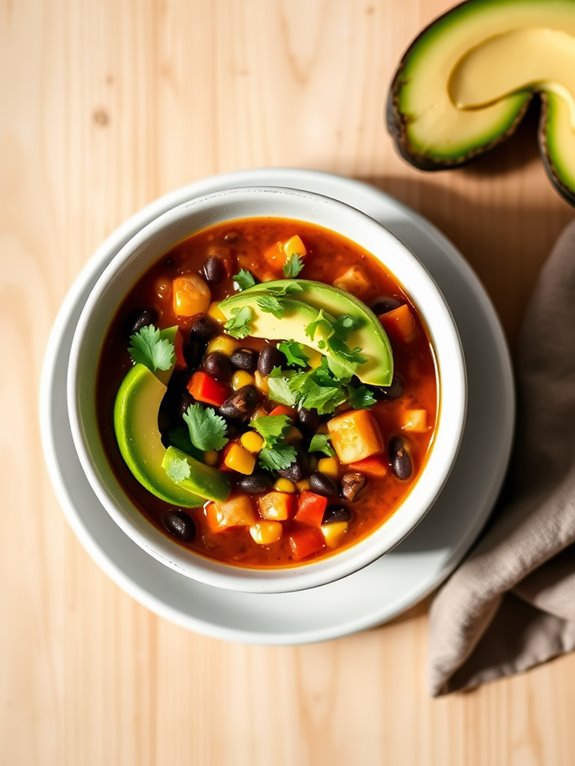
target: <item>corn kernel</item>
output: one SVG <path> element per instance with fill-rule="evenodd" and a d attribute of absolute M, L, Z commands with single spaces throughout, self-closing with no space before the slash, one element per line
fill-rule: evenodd
<path fill-rule="evenodd" d="M 218 302 L 212 302 L 209 306 L 207 313 L 212 318 L 219 323 L 223 324 L 227 321 L 225 315 L 221 310 Z"/>
<path fill-rule="evenodd" d="M 320 528 L 325 540 L 326 545 L 331 548 L 334 548 L 340 545 L 347 531 L 348 526 L 348 522 L 343 521 L 341 522 L 336 522 L 329 524 L 323 524 Z"/>
<path fill-rule="evenodd" d="M 302 440 L 303 436 L 302 432 L 294 426 L 291 426 L 287 432 L 285 437 L 285 441 L 289 444 L 293 444 L 298 442 Z"/>
<path fill-rule="evenodd" d="M 322 359 L 323 355 L 318 351 L 314 349 L 306 348 L 305 353 L 308 359 L 308 363 L 311 368 L 315 369 L 320 366 Z"/>
<path fill-rule="evenodd" d="M 204 453 L 204 461 L 207 465 L 211 466 L 215 466 L 218 462 L 219 458 L 218 452 L 215 450 L 211 450 Z"/>
<path fill-rule="evenodd" d="M 254 385 L 255 381 L 254 376 L 247 372 L 242 370 L 237 370 L 232 376 L 231 381 L 231 385 L 233 390 L 237 390 L 241 388 L 246 385 Z"/>
<path fill-rule="evenodd" d="M 338 460 L 334 457 L 321 458 L 318 462 L 318 471 L 323 474 L 331 478 L 336 479 L 339 477 L 339 464 Z"/>
<path fill-rule="evenodd" d="M 250 526 L 250 534 L 255 542 L 261 545 L 268 545 L 280 539 L 283 533 L 283 526 L 281 522 L 277 521 L 260 521 Z"/>
<path fill-rule="evenodd" d="M 279 478 L 274 485 L 274 489 L 280 492 L 283 492 L 291 494 L 295 493 L 296 487 L 293 482 L 285 478 Z"/>
<path fill-rule="evenodd" d="M 307 252 L 306 248 L 300 236 L 296 234 L 283 243 L 282 248 L 287 259 L 293 255 L 298 255 L 303 258 Z"/>
<path fill-rule="evenodd" d="M 233 443 L 227 452 L 223 463 L 230 469 L 249 476 L 253 471 L 255 466 L 255 457 L 246 449 L 238 443 Z"/>
<path fill-rule="evenodd" d="M 297 490 L 300 492 L 308 490 L 310 490 L 310 484 L 308 480 L 307 479 L 303 479 L 296 483 Z"/>
<path fill-rule="evenodd" d="M 254 375 L 255 385 L 261 392 L 267 395 L 268 389 L 267 377 L 262 375 L 259 371 L 256 371 Z"/>
<path fill-rule="evenodd" d="M 254 431 L 247 431 L 241 436 L 240 441 L 243 447 L 253 454 L 259 453 L 262 448 L 264 444 L 264 440 L 259 434 Z"/>
<path fill-rule="evenodd" d="M 240 347 L 240 343 L 228 336 L 220 335 L 209 341 L 207 348 L 207 353 L 220 352 L 227 356 L 231 356 L 236 349 Z"/>

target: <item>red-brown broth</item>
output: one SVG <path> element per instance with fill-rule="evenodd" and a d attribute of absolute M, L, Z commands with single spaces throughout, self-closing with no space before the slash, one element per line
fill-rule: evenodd
<path fill-rule="evenodd" d="M 433 438 L 437 407 L 437 382 L 433 352 L 422 320 L 404 290 L 375 258 L 350 241 L 333 232 L 311 224 L 281 219 L 260 218 L 234 221 L 196 233 L 180 243 L 157 262 L 130 290 L 110 325 L 102 348 L 97 381 L 97 408 L 103 445 L 119 481 L 140 511 L 159 529 L 167 535 L 163 522 L 166 513 L 174 508 L 149 493 L 131 474 L 118 451 L 113 424 L 113 404 L 120 384 L 131 365 L 125 328 L 128 315 L 137 308 L 154 307 L 158 312 L 160 328 L 179 324 L 185 333 L 189 321 L 175 316 L 172 309 L 170 283 L 175 276 L 199 271 L 206 258 L 217 251 L 227 261 L 230 276 L 242 268 L 250 270 L 257 278 L 282 278 L 281 272 L 271 273 L 262 253 L 278 241 L 283 241 L 298 233 L 307 247 L 305 266 L 299 277 L 330 283 L 351 266 L 357 265 L 368 275 L 370 287 L 361 298 L 368 305 L 380 295 L 392 296 L 410 305 L 417 323 L 417 338 L 409 344 L 393 344 L 395 371 L 403 381 L 404 391 L 400 399 L 378 402 L 372 409 L 386 443 L 392 436 L 401 432 L 399 417 L 406 406 L 427 409 L 429 426 L 425 433 L 410 433 L 408 437 L 414 468 L 413 476 L 407 481 L 399 481 L 390 470 L 384 478 L 368 479 L 368 486 L 352 505 L 353 513 L 344 545 L 334 550 L 326 548 L 312 560 L 330 555 L 356 542 L 370 533 L 391 516 L 409 492 L 422 470 Z M 288 543 L 289 521 L 281 540 L 269 546 L 257 545 L 244 527 L 215 533 L 207 527 L 204 508 L 188 510 L 196 523 L 197 533 L 193 542 L 180 544 L 199 554 L 231 564 L 266 568 L 306 563 L 293 561 Z M 211 290 L 213 300 L 220 300 L 234 291 L 232 278 L 228 278 Z M 241 344 L 261 348 L 266 341 L 248 339 Z"/>

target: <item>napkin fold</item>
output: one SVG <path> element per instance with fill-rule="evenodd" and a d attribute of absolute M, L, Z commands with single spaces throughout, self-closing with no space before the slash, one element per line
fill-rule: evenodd
<path fill-rule="evenodd" d="M 575 649 L 575 221 L 562 234 L 542 270 L 521 329 L 516 367 L 518 398 L 517 426 L 508 497 L 501 501 L 477 546 L 436 595 L 430 610 L 429 670 L 431 694 L 436 696 L 473 687 L 505 675 L 513 674 Z"/>

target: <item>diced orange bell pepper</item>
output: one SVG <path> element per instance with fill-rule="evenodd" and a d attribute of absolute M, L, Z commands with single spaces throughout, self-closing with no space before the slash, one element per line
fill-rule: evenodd
<path fill-rule="evenodd" d="M 304 490 L 298 497 L 298 510 L 294 518 L 294 520 L 307 525 L 320 528 L 324 514 L 327 507 L 327 497 L 318 494 L 308 490 Z"/>
<path fill-rule="evenodd" d="M 320 530 L 314 527 L 308 526 L 302 526 L 301 528 L 293 530 L 289 536 L 289 544 L 294 560 L 300 560 L 306 558 L 320 551 L 325 545 L 324 537 Z"/>
<path fill-rule="evenodd" d="M 293 517 L 296 509 L 296 495 L 279 491 L 271 491 L 259 497 L 258 502 L 259 513 L 262 518 L 266 520 L 284 521 Z"/>
<path fill-rule="evenodd" d="M 211 300 L 211 292 L 206 282 L 200 276 L 193 274 L 189 274 L 174 278 L 172 285 L 173 309 L 175 315 L 187 317 L 206 312 L 208 310 Z"/>
<path fill-rule="evenodd" d="M 205 511 L 206 520 L 209 528 L 213 532 L 221 532 L 234 527 L 250 526 L 256 522 L 256 516 L 250 498 L 246 495 L 242 494 L 231 498 L 223 502 L 211 502 L 207 504 Z"/>
<path fill-rule="evenodd" d="M 229 388 L 225 385 L 207 373 L 202 371 L 195 371 L 191 377 L 187 385 L 188 392 L 198 401 L 218 407 L 222 405 L 229 395 Z"/>
<path fill-rule="evenodd" d="M 423 409 L 406 409 L 401 413 L 400 420 L 400 425 L 402 430 L 417 433 L 426 433 L 428 426 L 428 417 L 427 410 Z"/>
<path fill-rule="evenodd" d="M 383 478 L 388 472 L 388 466 L 386 458 L 382 455 L 378 455 L 365 458 L 362 460 L 349 464 L 349 470 L 357 471 L 367 476 L 375 478 Z"/>
<path fill-rule="evenodd" d="M 369 411 L 362 409 L 346 412 L 333 418 L 327 423 L 332 445 L 341 463 L 347 464 L 356 462 L 372 455 L 382 452 L 383 448 L 381 437 L 377 423 Z"/>
<path fill-rule="evenodd" d="M 389 337 L 393 340 L 403 343 L 409 343 L 413 341 L 417 334 L 417 326 L 413 315 L 408 305 L 404 304 L 396 308 L 379 316 L 379 319 Z"/>

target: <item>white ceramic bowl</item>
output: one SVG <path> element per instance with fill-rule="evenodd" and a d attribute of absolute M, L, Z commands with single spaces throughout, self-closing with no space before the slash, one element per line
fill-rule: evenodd
<path fill-rule="evenodd" d="M 334 581 L 362 568 L 398 544 L 418 523 L 432 506 L 449 474 L 457 453 L 464 427 L 466 407 L 466 376 L 460 339 L 448 306 L 433 279 L 413 254 L 393 235 L 378 223 L 356 209 L 324 196 L 298 190 L 272 187 L 252 188 L 248 187 L 213 193 L 174 207 L 145 226 L 121 249 L 101 275 L 89 296 L 78 323 L 71 348 L 67 384 L 68 409 L 75 447 L 91 487 L 108 513 L 130 538 L 159 561 L 184 575 L 218 587 L 253 592 L 282 592 L 306 589 Z M 439 410 L 431 451 L 421 474 L 406 498 L 390 519 L 363 540 L 325 559 L 284 569 L 266 570 L 229 566 L 192 553 L 171 540 L 147 521 L 126 494 L 111 468 L 100 438 L 96 412 L 96 391 L 97 369 L 102 343 L 112 318 L 132 285 L 163 255 L 184 238 L 201 229 L 235 219 L 266 216 L 286 218 L 314 223 L 334 231 L 354 241 L 381 261 L 406 291 L 424 319 L 433 345 L 439 377 Z"/>

